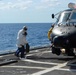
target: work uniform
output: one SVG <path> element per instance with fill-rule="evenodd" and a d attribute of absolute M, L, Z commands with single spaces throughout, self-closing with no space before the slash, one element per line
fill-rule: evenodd
<path fill-rule="evenodd" d="M 26 35 L 24 35 L 26 31 L 22 29 L 18 32 L 17 41 L 17 45 L 18 47 L 22 47 L 23 44 L 24 46 L 27 42 L 26 39 Z"/>
<path fill-rule="evenodd" d="M 27 33 L 26 30 L 22 29 L 20 30 L 19 31 L 17 37 L 17 46 L 18 48 L 15 54 L 15 55 L 19 57 L 19 53 L 21 52 L 21 58 L 24 58 L 25 57 L 24 52 L 25 52 L 25 48 L 26 44 L 28 44 L 27 40 L 26 42 L 26 37 Z"/>

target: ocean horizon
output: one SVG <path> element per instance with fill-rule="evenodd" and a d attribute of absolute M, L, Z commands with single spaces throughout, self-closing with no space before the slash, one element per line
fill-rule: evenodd
<path fill-rule="evenodd" d="M 15 38 L 17 38 L 17 34 L 19 30 L 23 28 L 23 26 L 27 26 L 28 30 L 27 31 L 28 34 L 26 38 L 31 48 L 32 47 L 39 47 L 43 46 L 48 45 L 50 44 L 50 40 L 49 42 L 47 35 L 48 31 L 50 28 L 52 23 L 0 23 L 0 35 L 1 33 L 0 40 L 0 51 L 3 52 L 17 50 L 16 43 L 17 43 L 17 39 Z"/>

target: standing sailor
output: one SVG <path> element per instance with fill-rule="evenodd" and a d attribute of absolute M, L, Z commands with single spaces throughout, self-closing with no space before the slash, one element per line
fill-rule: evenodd
<path fill-rule="evenodd" d="M 21 51 L 21 57 L 20 55 L 21 58 L 25 58 L 25 54 L 23 53 L 26 52 L 24 51 L 29 52 L 29 45 L 27 41 L 26 42 L 27 31 L 27 27 L 25 26 L 20 30 L 19 31 L 17 37 L 17 46 L 18 48 L 16 52 L 15 51 L 15 56 L 19 57 L 19 54 Z M 25 49 L 26 46 L 26 50 Z"/>

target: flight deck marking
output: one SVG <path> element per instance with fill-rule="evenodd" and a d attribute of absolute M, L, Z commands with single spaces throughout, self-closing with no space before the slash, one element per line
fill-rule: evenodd
<path fill-rule="evenodd" d="M 61 63 L 57 63 L 47 62 L 36 61 L 27 59 L 21 61 L 26 61 L 34 63 L 46 64 L 47 64 L 50 65 L 48 64 L 53 65 L 57 65 Z"/>
<path fill-rule="evenodd" d="M 51 68 L 46 69 L 42 71 L 37 72 L 30 75 L 40 75 L 50 72 L 54 70 L 62 70 L 66 71 L 64 70 L 69 71 L 76 71 L 75 69 L 62 69 L 62 67 L 69 65 L 67 64 L 71 65 L 72 62 L 73 64 L 76 60 L 72 60 L 74 61 L 68 61 L 64 63 L 60 64 L 58 64 L 58 65 Z M 75 65 L 74 63 L 73 67 Z"/>
<path fill-rule="evenodd" d="M 76 71 L 75 69 L 69 69 L 61 68 L 67 65 L 68 63 L 69 62 L 64 62 L 66 63 L 58 64 L 55 66 L 51 68 L 41 67 L 35 67 L 31 66 L 33 67 L 29 66 L 2 66 L 0 67 L 11 68 L 26 68 L 37 69 L 41 69 L 44 71 L 41 71 L 31 74 L 33 75 L 37 75 L 44 74 L 51 71 L 56 70 L 71 71 Z M 74 62 L 74 61 L 73 60 L 73 62 Z M 71 61 L 71 63 L 72 63 L 72 62 Z M 43 70 L 43 69 L 44 69 L 45 70 Z"/>
<path fill-rule="evenodd" d="M 3 56 L 0 56 L 1 59 Z"/>
<path fill-rule="evenodd" d="M 41 75 L 46 73 L 60 68 L 66 66 L 67 62 L 66 62 L 62 64 L 60 64 L 51 68 L 46 69 L 42 71 L 37 72 L 30 75 Z"/>
<path fill-rule="evenodd" d="M 39 63 L 43 65 L 44 64 L 49 64 L 55 66 L 51 68 L 42 67 L 38 67 L 26 66 L 10 66 L 12 65 L 8 66 L 0 66 L 3 67 L 7 68 L 5 67 L 9 68 L 7 67 L 12 68 L 26 68 L 39 69 L 43 69 L 43 71 L 41 71 L 31 74 L 34 75 L 38 75 L 47 73 L 54 70 L 62 70 L 66 71 L 64 70 L 69 71 L 76 71 L 75 69 L 70 69 L 72 70 L 68 69 L 63 69 L 62 67 L 66 66 L 67 65 L 73 65 L 71 63 L 75 62 L 76 60 L 72 61 L 70 61 L 60 64 L 62 63 L 53 63 L 49 62 L 51 63 L 47 62 L 36 61 L 32 60 L 26 59 L 24 61 L 35 63 Z M 38 53 L 30 54 L 26 55 L 29 56 L 37 54 L 40 54 L 41 52 L 41 54 L 50 52 L 52 51 L 42 51 L 44 52 L 40 51 L 42 52 L 38 51 Z M 74 63 L 73 66 L 75 66 Z M 1 57 L 3 57 L 2 55 Z M 37 52 L 37 51 L 36 50 L 36 52 Z"/>
<path fill-rule="evenodd" d="M 33 67 L 29 66 L 2 66 L 0 67 L 9 68 L 25 68 L 36 69 L 47 69 L 49 68 L 41 67 L 37 67 L 31 66 Z"/>
<path fill-rule="evenodd" d="M 64 62 L 66 63 L 60 63 L 62 64 L 58 63 L 54 63 L 42 62 L 36 61 L 25 59 L 25 61 L 36 63 L 47 64 L 54 64 L 54 67 L 50 68 L 43 67 L 39 67 L 27 66 L 10 66 L 12 65 L 8 66 L 2 66 L 0 67 L 11 68 L 24 68 L 28 69 L 27 68 L 35 69 L 39 69 L 43 70 L 32 74 L 30 75 L 39 75 L 44 74 L 50 72 L 54 70 L 58 70 L 67 71 L 75 71 L 76 73 L 76 70 L 74 69 L 65 69 L 61 67 L 63 67 L 76 61 L 76 60 L 70 61 Z"/>

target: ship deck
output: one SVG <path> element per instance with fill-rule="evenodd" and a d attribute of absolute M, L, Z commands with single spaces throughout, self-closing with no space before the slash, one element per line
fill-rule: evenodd
<path fill-rule="evenodd" d="M 51 53 L 51 48 L 49 47 L 45 47 L 47 48 L 41 48 L 33 50 L 30 50 L 29 54 L 25 55 L 28 57 L 24 60 L 21 60 L 15 56 L 14 57 L 14 53 L 12 53 L 0 55 L 0 75 L 76 75 L 76 58 L 67 56 L 63 56 L 63 55 L 58 56 L 54 54 Z"/>

